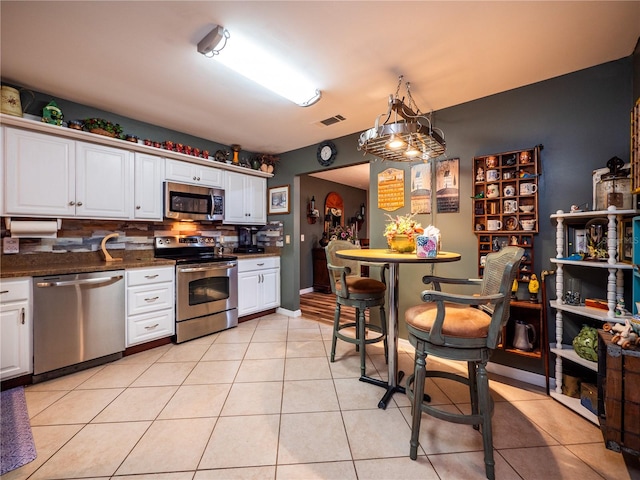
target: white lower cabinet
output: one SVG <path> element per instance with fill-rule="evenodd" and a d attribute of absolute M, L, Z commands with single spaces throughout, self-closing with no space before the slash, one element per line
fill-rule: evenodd
<path fill-rule="evenodd" d="M 263 257 L 238 260 L 238 315 L 242 316 L 274 308 L 280 306 L 280 258 L 276 256 L 272 257 Z"/>
<path fill-rule="evenodd" d="M 16 279 L 4 279 L 0 281 L 0 379 L 4 380 L 33 372 L 32 325 L 32 279 L 27 277 Z"/>
<path fill-rule="evenodd" d="M 173 335 L 175 331 L 175 272 L 174 267 L 159 267 L 132 269 L 126 270 L 126 304 L 127 318 L 126 347 L 151 341 Z"/>

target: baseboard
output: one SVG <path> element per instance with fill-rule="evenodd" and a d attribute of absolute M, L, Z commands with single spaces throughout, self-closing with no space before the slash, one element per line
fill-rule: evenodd
<path fill-rule="evenodd" d="M 546 388 L 546 381 L 544 375 L 534 373 L 500 364 L 489 362 L 487 365 L 487 370 L 492 373 L 526 383 L 544 388 Z M 398 346 L 408 349 L 413 349 L 413 347 L 407 339 L 398 339 Z M 555 388 L 555 381 L 551 377 L 550 382 L 553 386 L 550 388 Z M 447 361 L 439 358 L 438 360 L 447 363 Z"/>
<path fill-rule="evenodd" d="M 313 293 L 314 291 L 313 287 L 307 287 L 309 288 L 301 289 L 300 291 L 300 295 L 306 294 L 309 293 Z"/>

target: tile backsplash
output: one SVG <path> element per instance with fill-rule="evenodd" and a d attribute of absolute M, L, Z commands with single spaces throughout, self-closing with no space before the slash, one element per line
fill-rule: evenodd
<path fill-rule="evenodd" d="M 123 221 L 63 219 L 57 238 L 19 238 L 19 251 L 18 255 L 34 253 L 72 253 L 98 251 L 103 237 L 112 233 L 118 233 L 119 237 L 108 240 L 108 250 L 142 250 L 153 249 L 153 240 L 154 236 L 171 235 L 202 235 L 216 237 L 220 237 L 227 248 L 237 246 L 238 239 L 235 227 L 220 224 L 188 223 L 172 221 L 160 222 L 137 222 Z M 0 236 L 3 238 L 10 235 L 3 220 L 0 230 Z"/>

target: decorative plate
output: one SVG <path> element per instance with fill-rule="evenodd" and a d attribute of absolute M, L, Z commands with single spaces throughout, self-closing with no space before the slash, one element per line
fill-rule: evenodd
<path fill-rule="evenodd" d="M 505 220 L 505 229 L 511 231 L 516 230 L 518 226 L 518 221 L 516 217 L 512 216 L 513 217 L 507 217 Z"/>

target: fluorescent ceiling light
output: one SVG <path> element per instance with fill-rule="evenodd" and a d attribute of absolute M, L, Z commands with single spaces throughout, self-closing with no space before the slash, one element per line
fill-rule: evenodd
<path fill-rule="evenodd" d="M 226 43 L 215 52 L 215 45 L 210 50 L 214 50 L 213 57 L 218 62 L 285 98 L 303 107 L 313 105 L 321 98 L 321 93 L 306 77 L 276 56 L 262 47 L 235 33 L 231 36 L 225 29 L 225 35 L 213 34 L 221 41 L 223 36 Z M 198 51 L 208 56 L 201 47 L 202 43 L 212 34 L 210 33 L 198 46 Z M 218 32 L 221 27 L 216 26 L 213 32 Z"/>

